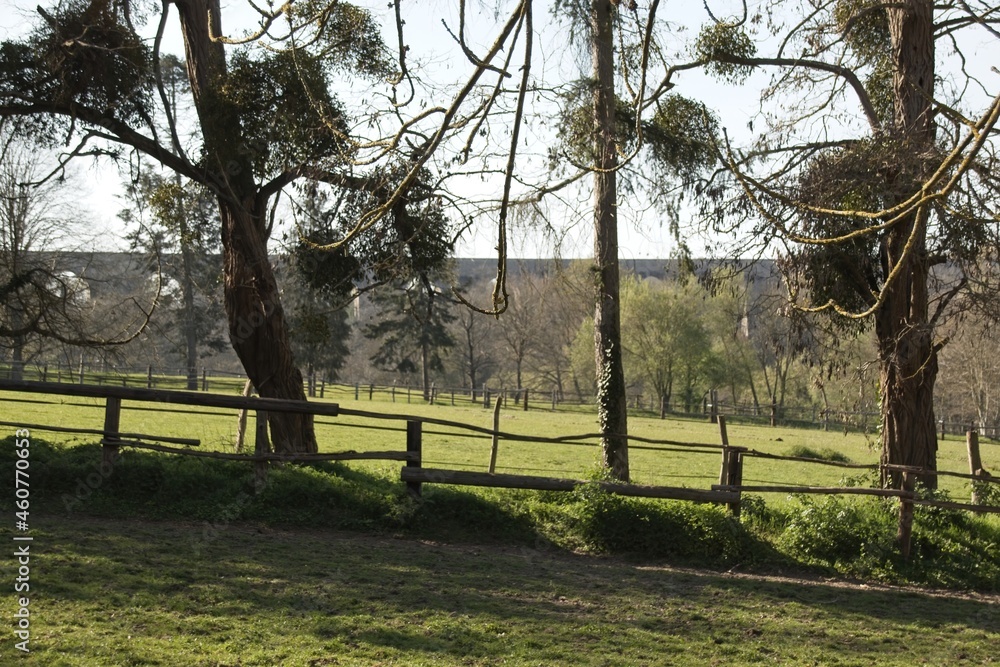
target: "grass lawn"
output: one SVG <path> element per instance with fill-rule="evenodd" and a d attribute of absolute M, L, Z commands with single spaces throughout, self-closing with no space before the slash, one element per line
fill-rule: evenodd
<path fill-rule="evenodd" d="M 918 591 L 681 570 L 614 559 L 571 555 L 546 547 L 461 546 L 321 530 L 283 530 L 251 523 L 217 524 L 52 516 L 34 517 L 31 568 L 32 653 L 17 655 L 11 630 L 0 634 L 0 664 L 58 666 L 163 665 L 268 666 L 371 665 L 429 666 L 468 665 L 681 666 L 777 664 L 785 665 L 983 665 L 1000 661 L 1000 600 L 995 596 L 946 596 Z M 16 610 L 13 592 L 0 600 L 0 613 L 9 620 Z"/>
<path fill-rule="evenodd" d="M 200 438 L 204 450 L 232 451 L 236 433 L 236 411 L 123 401 L 122 431 L 157 435 Z M 797 447 L 838 452 L 856 463 L 878 463 L 877 443 L 866 435 L 781 426 L 729 423 L 729 443 L 769 453 L 789 454 Z M 594 439 L 589 446 L 501 441 L 496 472 L 581 478 L 597 468 L 599 450 Z M 630 454 L 633 482 L 706 488 L 719 481 L 720 453 L 650 451 L 635 442 Z M 94 399 L 41 396 L 0 392 L 7 420 L 26 423 L 68 425 L 96 429 L 103 427 L 103 402 Z M 322 451 L 358 450 L 362 451 L 405 449 L 405 426 L 404 422 L 349 416 L 317 419 L 317 434 Z M 414 392 L 410 404 L 401 390 L 393 403 L 385 393 L 376 393 L 372 402 L 363 388 L 357 401 L 352 391 L 342 387 L 326 396 L 345 407 L 375 412 L 435 417 L 492 429 L 492 411 L 464 403 L 452 407 L 448 396 L 441 396 L 437 405 L 425 405 Z M 424 425 L 424 466 L 486 471 L 490 455 L 490 437 L 446 427 Z M 501 431 L 549 437 L 591 433 L 597 431 L 596 414 L 575 409 L 550 411 L 544 402 L 526 413 L 512 404 L 501 412 Z M 810 464 L 746 458 L 744 483 L 838 486 L 845 477 L 858 477 L 862 471 Z M 642 414 L 630 416 L 630 432 L 637 436 L 678 441 L 716 444 L 720 442 L 718 427 L 703 420 L 676 418 L 664 420 Z M 939 469 L 967 473 L 968 464 L 964 439 L 950 436 L 939 443 Z M 966 481 L 941 477 L 939 485 L 956 499 L 965 501 L 971 493 Z M 985 468 L 1000 471 L 1000 446 L 984 440 L 981 449 Z M 69 443 L 94 442 L 94 436 L 38 433 L 49 440 Z M 386 470 L 385 461 L 355 464 L 363 468 Z M 768 501 L 783 503 L 783 494 L 771 494 Z"/>
<path fill-rule="evenodd" d="M 0 636 L 0 665 L 320 666 L 609 665 L 967 665 L 1000 663 L 1000 595 L 944 594 L 822 579 L 823 558 L 766 553 L 770 547 L 717 510 L 680 503 L 624 504 L 598 496 L 430 487 L 421 503 L 410 502 L 398 481 L 399 465 L 385 462 L 275 468 L 266 491 L 256 498 L 247 494 L 250 466 L 126 450 L 114 475 L 78 492 L 100 457 L 94 435 L 49 437 L 67 448 L 38 445 L 32 452 L 31 654 L 14 649 L 14 561 L 5 560 L 9 594 L 0 597 L 0 612 L 9 623 Z M 963 541 L 969 525 L 946 515 L 927 521 L 921 514 L 919 548 L 938 569 L 927 575 L 901 568 L 899 580 L 940 581 L 963 588 L 963 577 L 982 562 L 981 590 L 999 591 L 995 550 L 982 545 L 998 536 L 1000 520 L 978 526 L 979 541 Z M 232 451 L 235 413 L 205 408 L 176 413 L 167 406 L 125 402 L 122 431 L 202 438 L 203 449 Z M 796 447 L 836 450 L 857 463 L 875 462 L 877 454 L 862 435 L 730 423 L 730 443 L 784 455 Z M 597 446 L 501 443 L 498 471 L 581 477 L 595 469 Z M 634 481 L 706 488 L 717 480 L 720 456 L 632 449 Z M 323 451 L 404 449 L 403 422 L 346 417 L 320 420 L 317 431 Z M 426 424 L 424 465 L 484 470 L 489 460 L 489 439 Z M 4 420 L 101 429 L 104 411 L 98 401 L 24 402 L 3 402 Z M 585 412 L 511 409 L 502 412 L 503 431 L 546 436 L 593 432 L 596 418 Z M 744 478 L 748 483 L 837 484 L 850 470 L 749 458 Z M 479 407 L 366 400 L 337 396 L 343 407 L 441 418 L 490 427 L 493 414 Z M 792 508 L 773 530 L 811 538 L 812 523 L 823 520 L 850 539 L 855 525 L 840 518 L 850 505 L 806 507 L 778 493 L 766 500 Z M 718 443 L 718 428 L 704 421 L 633 416 L 629 425 L 635 435 L 691 442 Z M 674 543 L 714 547 L 721 536 L 737 551 L 726 561 L 732 572 L 671 569 L 664 561 Z M 620 554 L 641 537 L 650 545 L 641 560 L 573 554 L 591 543 Z M 13 475 L 0 485 L 0 506 L 9 518 L 0 524 L 0 538 L 13 545 Z M 941 443 L 941 468 L 962 471 L 966 465 L 964 441 L 949 439 Z M 744 524 L 768 532 L 772 512 L 745 507 Z M 825 553 L 857 552 L 856 546 L 804 541 Z M 881 535 L 858 548 L 892 540 L 884 526 L 861 526 L 856 529 Z M 998 447 L 984 443 L 983 464 L 996 471 Z M 959 500 L 969 492 L 962 484 L 942 477 Z M 701 566 L 723 562 L 689 554 L 687 562 Z M 747 568 L 809 579 L 742 574 Z M 968 567 L 950 580 L 948 563 Z M 5 451 L 3 468 L 13 469 L 13 453 Z"/>

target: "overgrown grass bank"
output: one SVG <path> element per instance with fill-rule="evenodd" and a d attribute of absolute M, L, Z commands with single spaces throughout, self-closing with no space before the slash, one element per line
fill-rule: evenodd
<path fill-rule="evenodd" d="M 266 486 L 258 489 L 247 464 L 126 450 L 113 470 L 101 470 L 99 445 L 67 447 L 34 440 L 31 452 L 31 490 L 34 515 L 69 517 L 82 516 L 199 521 L 201 537 L 192 541 L 192 549 L 238 523 L 272 527 L 364 531 L 454 542 L 536 548 L 541 545 L 562 551 L 626 555 L 644 561 L 708 567 L 850 575 L 870 581 L 914 584 L 1000 592 L 1000 520 L 961 512 L 917 507 L 912 561 L 901 562 L 894 544 L 896 504 L 877 500 L 833 497 L 794 498 L 774 507 L 755 497 L 745 498 L 743 523 L 732 520 L 721 507 L 613 496 L 587 485 L 571 493 L 463 489 L 426 485 L 424 498 L 415 502 L 397 480 L 398 467 L 359 470 L 338 464 L 278 467 L 271 470 Z M 0 466 L 13 470 L 14 448 L 9 440 L 0 446 Z M 13 489 L 0 496 L 0 507 L 12 511 Z"/>

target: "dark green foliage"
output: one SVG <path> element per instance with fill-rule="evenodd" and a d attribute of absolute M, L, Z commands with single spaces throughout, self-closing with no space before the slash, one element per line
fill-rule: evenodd
<path fill-rule="evenodd" d="M 328 380 L 335 380 L 349 353 L 347 342 L 351 333 L 344 304 L 347 296 L 327 289 L 317 288 L 314 280 L 319 269 L 314 266 L 303 266 L 299 263 L 305 259 L 335 262 L 343 258 L 331 253 L 332 257 L 319 253 L 314 256 L 294 251 L 290 256 L 291 266 L 282 281 L 284 288 L 282 293 L 293 351 L 298 362 L 306 371 L 319 371 Z M 323 230 L 327 224 L 326 197 L 315 188 L 309 188 L 296 208 L 300 228 L 306 236 L 315 230 Z"/>
<path fill-rule="evenodd" d="M 837 496 L 827 496 L 819 498 L 798 497 L 796 505 L 789 514 L 789 520 L 778 541 L 786 552 L 802 559 L 834 566 L 855 567 L 860 564 L 864 567 L 873 567 L 890 558 L 894 551 L 895 525 L 894 505 L 890 502 L 878 499 L 847 500 Z"/>
<path fill-rule="evenodd" d="M 649 145 L 654 165 L 669 171 L 688 179 L 695 174 L 714 165 L 717 159 L 716 138 L 718 134 L 718 125 L 716 117 L 703 103 L 675 94 L 668 94 L 656 104 L 656 112 L 650 122 L 644 126 L 644 136 Z"/>
<path fill-rule="evenodd" d="M 749 557 L 751 540 L 745 530 L 720 507 L 680 502 L 632 498 L 611 494 L 593 484 L 579 487 L 573 493 L 574 503 L 566 508 L 576 525 L 575 529 L 588 547 L 602 551 L 631 553 L 666 558 L 675 561 L 715 566 L 742 561 Z"/>
<path fill-rule="evenodd" d="M 974 519 L 972 514 L 966 511 L 934 507 L 915 506 L 911 562 L 903 573 L 913 580 L 944 587 L 971 587 L 986 590 L 1000 590 L 1000 563 L 997 559 L 997 546 L 1000 542 L 1000 527 Z M 946 492 L 923 489 L 919 492 L 923 498 L 947 501 L 952 500 Z"/>
<path fill-rule="evenodd" d="M 290 166 L 323 158 L 334 164 L 344 162 L 348 156 L 347 125 L 341 105 L 329 91 L 329 82 L 321 61 L 305 52 L 277 52 L 254 58 L 254 52 L 244 50 L 233 54 L 229 64 L 229 73 L 221 90 L 223 101 L 238 110 L 248 153 L 256 174 L 262 177 Z"/>
<path fill-rule="evenodd" d="M 804 446 L 799 445 L 791 448 L 788 452 L 789 457 L 790 456 L 845 463 L 849 463 L 852 461 L 846 455 L 831 448 L 825 448 L 817 450 Z"/>
<path fill-rule="evenodd" d="M 306 288 L 297 286 L 302 292 L 293 295 L 287 287 L 284 292 L 286 312 L 293 351 L 298 362 L 302 366 L 320 371 L 326 380 L 331 381 L 336 380 L 349 352 L 347 344 L 350 334 L 350 325 L 347 320 L 347 312 L 337 304 L 325 302 Z"/>
<path fill-rule="evenodd" d="M 404 281 L 416 276 L 442 270 L 453 253 L 452 223 L 446 215 L 429 172 L 421 172 L 405 194 L 381 219 L 360 233 L 351 234 L 365 214 L 383 205 L 405 174 L 405 165 L 395 169 L 377 171 L 367 180 L 374 185 L 363 190 L 351 189 L 339 191 L 335 200 L 313 190 L 306 192 L 305 202 L 318 197 L 314 213 L 307 213 L 302 205 L 304 222 L 300 226 L 300 236 L 293 249 L 296 264 L 305 280 L 311 287 L 332 297 L 347 298 L 358 285 Z"/>
<path fill-rule="evenodd" d="M 875 0 L 839 0 L 835 5 L 833 15 L 839 30 L 860 66 L 868 69 L 870 73 L 864 78 L 864 86 L 880 122 L 886 125 L 890 124 L 894 113 L 892 84 L 893 76 L 890 58 L 891 41 L 885 5 Z"/>
<path fill-rule="evenodd" d="M 306 0 L 290 7 L 289 11 L 294 17 L 307 16 L 314 18 L 312 22 L 317 28 L 316 36 L 309 49 L 313 57 L 322 59 L 341 72 L 350 75 L 361 75 L 371 78 L 388 78 L 394 74 L 391 56 L 382 41 L 380 27 L 369 11 L 348 2 L 330 2 L 326 0 Z"/>
<path fill-rule="evenodd" d="M 915 506 L 910 562 L 902 562 L 895 541 L 898 516 L 898 502 L 894 500 L 830 496 L 819 499 L 800 497 L 782 521 L 770 521 L 771 533 L 776 534 L 778 547 L 787 555 L 809 562 L 831 566 L 841 573 L 893 583 L 918 583 L 935 586 L 1000 591 L 1000 561 L 997 557 L 996 546 L 1000 541 L 1000 529 L 993 523 L 977 519 L 967 512 L 933 507 Z M 923 490 L 922 497 L 947 500 L 947 494 Z"/>
<path fill-rule="evenodd" d="M 860 311 L 871 306 L 884 278 L 877 233 L 864 233 L 848 240 L 835 243 L 803 244 L 788 257 L 795 268 L 798 283 L 807 287 L 814 301 L 821 304 L 831 299 L 845 308 Z M 870 212 L 882 209 L 890 194 L 886 191 L 884 167 L 885 147 L 881 141 L 873 140 L 858 143 L 852 147 L 831 149 L 814 158 L 807 167 L 798 185 L 799 200 L 823 210 Z M 794 231 L 805 236 L 818 239 L 834 239 L 874 225 L 870 218 L 802 211 L 799 215 Z"/>
<path fill-rule="evenodd" d="M 640 120 L 643 145 L 653 167 L 667 178 L 690 180 L 700 172 L 714 165 L 716 160 L 717 119 L 704 104 L 676 94 L 668 94 L 658 101 L 652 118 Z M 589 98 L 590 83 L 585 81 L 578 84 L 566 98 L 559 133 L 562 150 L 577 164 L 588 165 L 594 162 L 594 128 L 592 103 Z M 620 154 L 631 155 L 634 151 L 639 137 L 636 131 L 635 111 L 625 100 L 617 99 L 615 113 L 615 131 Z M 550 160 L 557 161 L 557 154 L 553 153 Z"/>
<path fill-rule="evenodd" d="M 403 284 L 394 283 L 377 288 L 372 297 L 372 303 L 380 313 L 374 324 L 365 325 L 364 336 L 382 343 L 371 359 L 376 367 L 406 373 L 415 373 L 426 367 L 427 372 L 440 372 L 444 370 L 442 352 L 456 344 L 448 325 L 456 319 L 450 311 L 451 302 L 438 286 L 434 284 L 426 276 L 422 279 L 416 277 Z"/>
<path fill-rule="evenodd" d="M 866 63 L 875 64 L 886 59 L 888 55 L 887 50 L 891 40 L 885 4 L 877 0 L 839 0 L 835 3 L 833 15 L 840 33 L 856 54 Z"/>
<path fill-rule="evenodd" d="M 741 26 L 713 22 L 703 27 L 693 47 L 695 57 L 707 63 L 706 69 L 725 81 L 733 83 L 741 83 L 753 69 L 751 65 L 741 64 L 740 61 L 753 57 L 756 52 L 756 46 Z"/>
<path fill-rule="evenodd" d="M 93 2 L 72 0 L 47 11 L 39 10 L 45 20 L 23 43 L 4 43 L 0 53 L 0 99 L 13 104 L 38 105 L 43 109 L 62 110 L 83 107 L 109 118 L 132 122 L 147 116 L 152 90 L 152 71 L 151 52 L 125 19 L 123 6 L 106 0 Z"/>

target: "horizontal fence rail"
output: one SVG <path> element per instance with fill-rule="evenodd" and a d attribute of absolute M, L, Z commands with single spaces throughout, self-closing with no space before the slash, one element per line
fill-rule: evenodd
<path fill-rule="evenodd" d="M 173 367 L 159 368 L 152 366 L 117 367 L 103 362 L 85 362 L 81 364 L 25 362 L 19 365 L 0 362 L 0 378 L 50 382 L 164 388 L 193 389 L 206 392 L 236 387 L 246 382 L 246 376 L 241 371 L 202 367 L 189 369 Z M 669 401 L 641 392 L 628 392 L 626 401 L 629 409 L 651 414 L 683 416 L 694 418 L 719 415 L 773 423 L 807 423 L 827 429 L 834 428 L 871 429 L 879 421 L 879 413 L 875 410 L 828 408 L 813 406 L 721 401 L 712 392 L 685 406 L 682 400 Z M 510 400 L 524 409 L 555 409 L 594 405 L 594 396 L 564 388 L 481 386 L 431 386 L 428 399 L 431 403 L 476 404 L 488 409 L 498 398 L 508 408 Z M 386 399 L 395 402 L 424 401 L 422 388 L 416 386 L 380 384 L 368 381 L 340 382 L 329 381 L 318 374 L 305 374 L 303 387 L 310 397 L 325 398 L 327 393 L 363 400 Z M 975 418 L 962 416 L 946 411 L 950 418 L 939 420 L 938 427 L 942 437 L 946 434 L 961 435 L 972 429 L 995 441 L 1000 437 L 1000 420 L 980 422 Z"/>
<path fill-rule="evenodd" d="M 667 486 L 652 486 L 492 472 L 499 441 L 545 445 L 596 446 L 603 434 L 587 433 L 550 437 L 512 433 L 498 429 L 499 401 L 495 396 L 493 429 L 441 418 L 347 408 L 337 403 L 291 400 L 138 387 L 40 382 L 0 379 L 0 391 L 104 399 L 104 429 L 0 421 L 0 425 L 100 436 L 104 460 L 113 463 L 121 446 L 173 454 L 253 463 L 258 479 L 266 477 L 268 464 L 283 462 L 305 463 L 378 459 L 404 462 L 399 478 L 415 498 L 421 496 L 423 483 L 559 491 L 571 491 L 588 483 L 614 494 L 638 497 L 660 498 L 725 505 L 739 519 L 743 493 L 858 495 L 899 499 L 900 507 L 898 540 L 904 557 L 908 557 L 914 505 L 1000 514 L 1000 508 L 978 503 L 975 490 L 970 504 L 922 497 L 914 488 L 917 477 L 950 476 L 981 484 L 996 484 L 1000 481 L 982 468 L 976 432 L 968 432 L 970 474 L 946 471 L 823 460 L 809 457 L 778 455 L 729 444 L 725 414 L 714 415 L 719 427 L 721 443 L 703 443 L 625 435 L 633 449 L 721 456 L 720 482 L 707 489 Z M 250 410 L 256 413 L 256 436 L 254 454 L 192 450 L 201 443 L 198 439 L 124 432 L 119 429 L 123 401 L 241 410 L 241 420 Z M 267 416 L 271 411 L 304 414 L 333 419 L 349 416 L 393 422 L 405 422 L 405 428 L 322 421 L 347 428 L 391 430 L 405 434 L 405 449 L 389 451 L 305 453 L 271 452 L 267 436 Z M 745 461 L 754 458 L 876 471 L 892 470 L 903 476 L 901 489 L 743 483 Z M 423 437 L 424 433 L 492 440 L 490 472 L 423 467 Z M 424 431 L 425 424 L 449 430 Z M 16 402 L 38 402 L 23 398 L 4 399 Z M 129 405 L 128 409 L 154 409 Z M 489 401 L 487 388 L 481 399 Z M 527 392 L 520 399 L 527 405 Z"/>

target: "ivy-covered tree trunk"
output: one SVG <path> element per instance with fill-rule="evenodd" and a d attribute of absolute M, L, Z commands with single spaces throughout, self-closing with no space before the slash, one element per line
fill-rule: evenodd
<path fill-rule="evenodd" d="M 615 112 L 613 7 L 609 0 L 591 0 L 591 25 L 593 81 L 593 116 L 595 131 L 595 156 L 597 169 L 594 173 L 594 245 L 596 302 L 594 322 L 599 426 L 602 436 L 602 464 L 616 479 L 629 481 L 626 396 L 621 341 L 620 308 L 620 288 L 617 229 L 617 186 L 615 169 L 617 162 L 614 116 Z"/>
<path fill-rule="evenodd" d="M 215 33 L 222 32 L 219 0 L 179 0 L 175 3 L 180 14 L 189 77 L 204 140 L 206 168 L 216 173 L 216 182 L 223 183 L 218 195 L 222 228 L 224 299 L 231 342 L 249 378 L 261 397 L 306 400 L 302 377 L 294 361 L 278 288 L 268 256 L 265 217 L 267 200 L 260 197 L 253 175 L 249 155 L 251 151 L 244 140 L 238 110 L 221 95 L 227 73 L 223 42 L 211 40 L 209 24 Z M 283 413 L 270 413 L 269 420 L 274 451 L 286 453 L 315 453 L 317 447 L 311 416 Z"/>
<path fill-rule="evenodd" d="M 879 352 L 882 408 L 882 464 L 911 466 L 936 470 L 936 432 L 933 408 L 933 389 L 937 371 L 937 347 L 933 339 L 933 327 L 929 319 L 928 264 L 926 245 L 928 212 L 921 207 L 886 233 L 882 248 L 883 275 L 890 276 L 897 268 L 901 269 L 895 281 L 890 283 L 884 303 L 876 314 L 876 331 Z M 928 0 L 908 0 L 887 8 L 892 49 L 894 112 L 891 141 L 903 149 L 899 153 L 912 157 L 913 163 L 901 169 L 903 176 L 893 189 L 904 197 L 920 190 L 920 184 L 929 172 L 926 156 L 932 154 L 934 136 L 932 110 L 934 75 L 933 4 Z M 882 470 L 883 485 L 898 487 L 901 483 L 902 473 Z M 936 488 L 936 476 L 928 475 L 921 481 L 928 487 Z"/>

